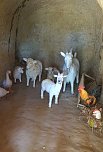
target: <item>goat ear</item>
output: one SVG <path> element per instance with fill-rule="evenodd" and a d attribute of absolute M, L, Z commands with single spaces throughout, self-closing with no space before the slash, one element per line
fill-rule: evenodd
<path fill-rule="evenodd" d="M 64 75 L 63 78 L 67 77 L 67 75 Z"/>
<path fill-rule="evenodd" d="M 73 48 L 71 48 L 70 51 L 70 53 L 73 53 Z"/>
<path fill-rule="evenodd" d="M 77 56 L 77 52 L 75 52 L 74 55 L 75 59 Z"/>
<path fill-rule="evenodd" d="M 61 73 L 61 75 L 63 78 L 68 76 L 63 74 L 65 73 Z"/>
<path fill-rule="evenodd" d="M 46 71 L 48 71 L 48 68 L 45 68 Z"/>
<path fill-rule="evenodd" d="M 64 57 L 65 57 L 65 53 L 61 52 L 59 53 Z"/>
<path fill-rule="evenodd" d="M 54 75 L 54 77 L 57 77 L 59 75 Z"/>
<path fill-rule="evenodd" d="M 23 58 L 24 61 L 27 62 L 27 58 Z"/>

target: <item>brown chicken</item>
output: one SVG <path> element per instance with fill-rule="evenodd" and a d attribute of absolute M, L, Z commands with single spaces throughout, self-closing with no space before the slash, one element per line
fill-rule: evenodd
<path fill-rule="evenodd" d="M 80 95 L 80 97 L 83 101 L 85 105 L 90 106 L 92 106 L 96 104 L 96 98 L 94 96 L 90 96 L 84 88 L 86 88 L 82 85 L 81 84 L 78 88 L 78 91 Z"/>

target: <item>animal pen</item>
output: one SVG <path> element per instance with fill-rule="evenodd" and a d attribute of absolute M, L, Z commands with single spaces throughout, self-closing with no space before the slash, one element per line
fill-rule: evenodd
<path fill-rule="evenodd" d="M 103 152 L 103 93 L 103 0 L 9 0 L 0 0 L 0 152 L 78 152 Z"/>

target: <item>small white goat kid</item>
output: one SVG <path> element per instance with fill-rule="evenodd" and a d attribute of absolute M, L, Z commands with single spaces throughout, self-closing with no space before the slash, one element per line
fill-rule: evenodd
<path fill-rule="evenodd" d="M 49 93 L 49 108 L 51 108 L 53 97 L 54 95 L 55 97 L 55 104 L 58 104 L 58 97 L 62 87 L 63 79 L 63 78 L 67 76 L 63 76 L 63 72 L 62 74 L 58 73 L 58 75 L 54 75 L 55 78 L 56 76 L 57 80 L 56 84 L 52 81 L 50 79 L 46 79 L 42 81 L 41 86 L 41 99 L 43 99 L 43 94 L 45 90 L 47 93 Z"/>
<path fill-rule="evenodd" d="M 21 82 L 22 82 L 21 78 L 23 73 L 24 73 L 23 68 L 20 66 L 16 66 L 13 73 L 14 80 L 15 84 L 17 79 Z"/>
<path fill-rule="evenodd" d="M 23 58 L 24 62 L 25 60 L 27 64 L 26 69 L 26 74 L 27 82 L 27 86 L 29 86 L 29 82 L 31 78 L 33 82 L 33 87 L 35 87 L 35 82 L 37 78 L 38 75 L 39 77 L 39 81 L 41 81 L 42 67 L 42 63 L 38 60 L 34 60 L 31 58 Z"/>
<path fill-rule="evenodd" d="M 79 69 L 80 67 L 78 59 L 76 57 L 76 52 L 73 58 L 72 49 L 71 49 L 69 53 L 67 52 L 66 54 L 62 52 L 60 52 L 63 57 L 64 57 L 64 61 L 63 72 L 65 73 L 66 72 L 67 73 L 67 77 L 64 79 L 63 92 L 65 92 L 66 84 L 70 82 L 71 86 L 71 94 L 74 94 L 74 82 L 76 77 L 76 82 L 78 85 L 79 79 Z"/>

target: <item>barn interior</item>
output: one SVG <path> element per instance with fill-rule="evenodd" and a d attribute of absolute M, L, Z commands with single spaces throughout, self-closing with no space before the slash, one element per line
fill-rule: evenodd
<path fill-rule="evenodd" d="M 73 52 L 77 52 L 77 56 L 80 63 L 80 78 L 83 72 L 91 76 L 96 80 L 97 84 L 103 86 L 103 0 L 38 0 L 0 0 L 0 85 L 2 86 L 6 71 L 9 70 L 13 71 L 14 67 L 21 64 L 24 65 L 23 58 L 31 58 L 42 61 L 43 67 L 43 74 L 42 79 L 45 78 L 45 68 L 51 66 L 56 66 L 61 72 L 64 63 L 63 58 L 60 54 L 61 51 L 65 52 L 73 48 Z M 22 83 L 13 84 L 13 92 L 0 100 L 0 152 L 40 152 L 44 151 L 63 152 L 79 152 L 83 151 L 90 152 L 102 152 L 103 136 L 92 133 L 91 128 L 88 127 L 84 119 L 80 114 L 80 112 L 76 105 L 77 103 L 77 89 L 75 89 L 75 94 L 74 96 L 69 93 L 70 89 L 66 88 L 66 93 L 61 92 L 59 100 L 59 105 L 55 105 L 53 102 L 53 108 L 48 108 L 48 95 L 45 93 L 45 99 L 41 102 L 40 95 L 40 82 L 37 80 L 35 89 L 32 87 L 32 83 L 28 88 L 26 85 L 26 77 L 24 72 Z M 102 88 L 99 102 L 103 105 L 103 90 Z"/>

